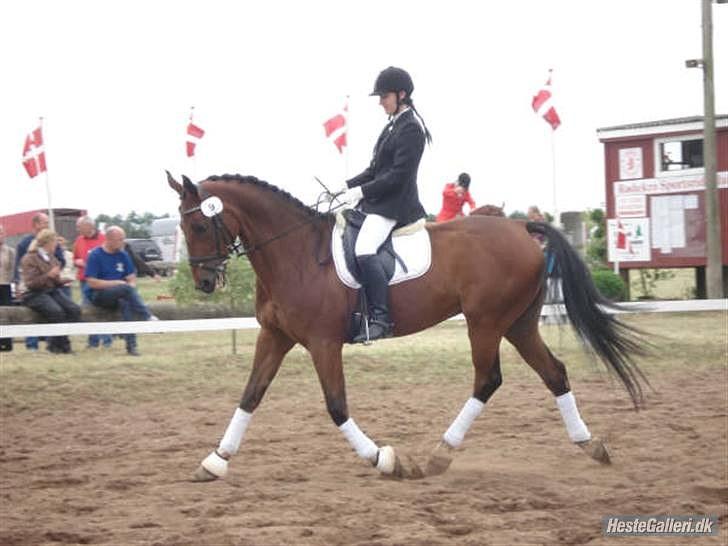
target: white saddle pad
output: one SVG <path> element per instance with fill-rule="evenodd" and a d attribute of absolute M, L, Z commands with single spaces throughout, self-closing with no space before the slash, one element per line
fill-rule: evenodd
<path fill-rule="evenodd" d="M 403 270 L 398 260 L 395 259 L 395 270 L 389 285 L 396 284 L 422 276 L 429 270 L 431 263 L 431 244 L 428 230 L 425 227 L 425 219 L 414 223 L 394 231 L 392 237 L 394 250 L 400 257 L 407 267 L 407 273 Z M 332 254 L 337 274 L 342 283 L 349 287 L 357 289 L 361 286 L 348 269 L 345 259 L 343 247 L 343 231 L 345 226 L 343 217 L 337 214 L 337 221 L 333 229 L 332 238 Z"/>

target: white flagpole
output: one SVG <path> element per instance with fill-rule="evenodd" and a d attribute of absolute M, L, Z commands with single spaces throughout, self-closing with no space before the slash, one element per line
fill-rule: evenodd
<path fill-rule="evenodd" d="M 349 148 L 350 124 L 351 115 L 350 108 L 351 108 L 350 101 L 350 95 L 346 95 L 345 112 L 345 121 L 346 141 L 346 145 L 344 151 L 344 179 L 345 181 L 349 179 L 350 160 L 349 153 Z"/>
<path fill-rule="evenodd" d="M 47 199 L 47 206 L 49 221 L 49 226 L 52 231 L 55 231 L 55 223 L 54 214 L 52 206 L 50 189 L 48 169 L 46 137 L 43 133 L 43 117 L 39 117 L 39 125 L 43 141 L 43 152 L 45 156 L 45 183 Z"/>
<path fill-rule="evenodd" d="M 561 224 L 557 206 L 556 160 L 555 157 L 555 131 L 553 128 L 551 131 L 551 148 L 552 170 L 552 203 L 554 214 L 554 225 L 557 227 L 561 227 Z"/>
<path fill-rule="evenodd" d="M 197 145 L 199 142 L 199 138 L 195 142 L 195 147 L 192 156 L 190 157 L 191 163 L 191 172 L 190 174 L 193 181 L 197 181 L 196 168 L 196 163 Z M 193 123 L 194 106 L 190 107 L 189 123 Z"/>

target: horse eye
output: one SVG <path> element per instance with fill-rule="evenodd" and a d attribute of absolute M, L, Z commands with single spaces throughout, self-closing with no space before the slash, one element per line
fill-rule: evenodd
<path fill-rule="evenodd" d="M 205 226 L 201 224 L 193 223 L 191 226 L 193 231 L 197 234 L 202 234 L 207 230 L 206 226 Z"/>

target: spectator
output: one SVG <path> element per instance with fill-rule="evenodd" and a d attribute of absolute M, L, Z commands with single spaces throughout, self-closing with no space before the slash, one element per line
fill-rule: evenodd
<path fill-rule="evenodd" d="M 123 229 L 117 226 L 111 226 L 106 230 L 104 243 L 90 252 L 87 257 L 85 272 L 87 284 L 85 288 L 86 296 L 91 303 L 97 306 L 111 309 L 120 307 L 124 321 L 133 321 L 138 315 L 144 320 L 156 320 L 143 302 L 136 289 L 136 275 L 134 266 L 130 257 L 123 249 L 124 245 L 125 233 Z M 135 334 L 125 334 L 127 354 L 134 356 L 139 356 Z"/>
<path fill-rule="evenodd" d="M 477 206 L 469 193 L 469 187 L 471 179 L 468 173 L 461 173 L 458 177 L 457 181 L 446 184 L 443 193 L 443 202 L 441 210 L 435 219 L 438 223 L 451 220 L 455 218 L 464 216 L 463 209 L 464 204 L 468 203 L 470 212 Z"/>
<path fill-rule="evenodd" d="M 8 246 L 5 242 L 5 235 L 4 226 L 0 224 L 0 305 L 7 306 L 12 304 L 12 293 L 11 286 L 15 264 L 15 249 Z M 0 338 L 0 351 L 12 351 L 12 338 Z"/>
<path fill-rule="evenodd" d="M 23 294 L 24 288 L 21 276 L 21 262 L 33 240 L 40 231 L 49 227 L 49 218 L 45 213 L 39 212 L 31 218 L 31 224 L 32 234 L 25 237 L 19 242 L 16 248 L 16 257 L 14 274 L 13 278 L 16 289 L 16 297 L 20 299 Z M 33 351 L 38 349 L 39 337 L 26 337 L 25 344 L 27 349 Z M 53 253 L 58 260 L 61 268 L 65 267 L 65 257 L 61 248 L 58 244 Z"/>
<path fill-rule="evenodd" d="M 528 208 L 527 217 L 528 221 L 535 222 L 545 222 L 545 219 L 540 210 L 538 206 L 533 205 Z M 543 235 L 539 233 L 534 233 L 530 235 L 539 243 L 542 248 L 545 246 L 545 239 Z"/>
<path fill-rule="evenodd" d="M 80 282 L 82 303 L 89 306 L 91 303 L 87 296 L 87 285 L 85 272 L 87 257 L 92 250 L 102 245 L 105 241 L 105 236 L 97 228 L 93 219 L 88 216 L 83 216 L 77 219 L 76 225 L 79 235 L 74 242 L 73 251 L 73 260 L 76 267 L 76 277 Z M 92 348 L 98 348 L 101 343 L 106 349 L 112 345 L 112 336 L 108 334 L 91 334 L 88 338 L 87 347 Z"/>
<path fill-rule="evenodd" d="M 21 262 L 23 280 L 26 290 L 23 299 L 23 304 L 42 315 L 45 319 L 52 323 L 65 322 L 77 322 L 80 318 L 80 309 L 61 289 L 63 285 L 69 283 L 68 279 L 64 280 L 61 275 L 62 268 L 59 260 L 55 257 L 54 252 L 58 245 L 56 233 L 48 229 L 42 229 L 31 244 Z M 71 345 L 68 336 L 54 336 L 49 338 L 47 347 L 50 352 L 57 353 L 71 353 Z"/>

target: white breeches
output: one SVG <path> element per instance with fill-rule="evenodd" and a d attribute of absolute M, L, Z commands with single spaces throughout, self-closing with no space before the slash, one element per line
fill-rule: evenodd
<path fill-rule="evenodd" d="M 367 214 L 359 233 L 355 246 L 355 256 L 375 255 L 382 244 L 387 238 L 396 224 L 396 221 L 376 214 Z"/>

